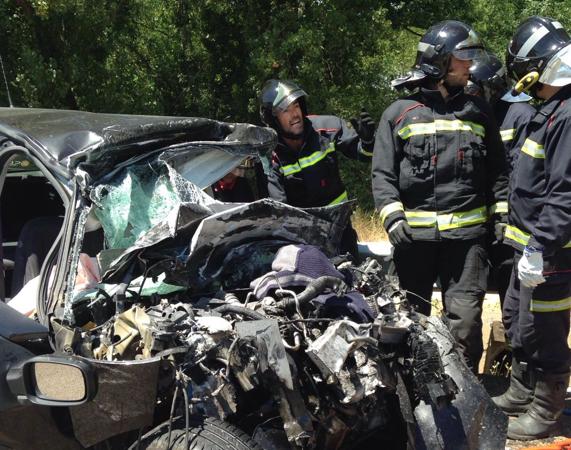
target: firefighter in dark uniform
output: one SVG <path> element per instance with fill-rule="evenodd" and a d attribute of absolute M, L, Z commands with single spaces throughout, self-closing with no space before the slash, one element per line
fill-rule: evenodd
<path fill-rule="evenodd" d="M 562 412 L 569 379 L 570 352 L 567 342 L 570 324 L 571 291 L 571 44 L 569 36 L 560 23 L 553 19 L 535 16 L 523 22 L 518 28 L 508 48 L 507 67 L 509 75 L 517 81 L 513 91 L 529 90 L 533 97 L 543 100 L 536 114 L 528 124 L 516 149 L 519 153 L 510 181 L 509 208 L 509 223 L 505 233 L 505 241 L 515 248 L 513 272 L 503 307 L 503 322 L 512 347 L 512 370 L 509 388 L 505 394 L 494 399 L 504 412 L 520 416 L 509 423 L 508 437 L 512 439 L 528 440 L 546 437 L 555 430 L 558 418 Z"/>
<path fill-rule="evenodd" d="M 395 102 L 384 112 L 377 130 L 372 167 L 374 201 L 382 222 L 394 247 L 393 259 L 402 288 L 408 291 L 408 300 L 424 314 L 430 314 L 433 284 L 439 278 L 442 289 L 445 319 L 468 365 L 476 372 L 482 352 L 482 304 L 487 286 L 487 255 L 485 244 L 490 211 L 495 221 L 501 219 L 494 209 L 500 201 L 505 201 L 507 180 L 505 173 L 505 159 L 498 129 L 490 109 L 484 100 L 464 93 L 473 59 L 486 56 L 479 38 L 468 25 L 457 21 L 444 21 L 431 27 L 420 40 L 415 67 L 404 77 L 393 81 L 392 85 L 397 89 L 405 87 L 416 92 Z"/>
<path fill-rule="evenodd" d="M 535 110 L 529 103 L 531 97 L 523 92 L 514 96 L 508 86 L 506 70 L 501 61 L 492 52 L 487 52 L 487 58 L 475 62 L 470 69 L 470 80 L 466 89 L 467 93 L 482 96 L 491 106 L 500 129 L 500 133 L 507 159 L 508 173 L 512 173 L 517 155 L 517 150 L 514 145 L 522 135 L 525 127 L 535 114 Z M 496 229 L 490 233 L 491 243 L 489 248 L 492 276 L 496 284 L 501 304 L 503 305 L 511 274 L 513 262 L 513 248 L 503 243 L 503 239 L 506 223 L 497 222 Z M 507 202 L 500 202 L 495 212 L 507 214 L 508 210 Z"/>
<path fill-rule="evenodd" d="M 245 169 L 241 167 L 238 167 L 226 175 L 221 179 L 212 185 L 212 191 L 215 199 L 223 202 L 232 203 L 236 202 L 243 203 L 253 202 L 255 199 L 254 194 L 247 180 L 244 176 Z"/>
<path fill-rule="evenodd" d="M 337 151 L 342 152 L 346 157 L 370 162 L 374 141 L 375 123 L 364 110 L 358 119 L 352 119 L 352 129 L 341 118 L 326 115 L 308 116 L 306 102 L 307 94 L 294 82 L 271 79 L 267 81 L 263 87 L 260 97 L 260 114 L 262 122 L 278 132 L 278 145 L 272 154 L 271 169 L 268 178 L 269 197 L 300 208 L 319 207 L 338 204 L 348 200 L 348 195 L 339 173 Z M 350 224 L 346 227 L 341 244 L 341 252 L 350 252 L 357 259 L 357 235 Z"/>

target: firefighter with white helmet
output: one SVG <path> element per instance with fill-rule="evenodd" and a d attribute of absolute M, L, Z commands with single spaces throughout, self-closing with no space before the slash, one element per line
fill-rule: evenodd
<path fill-rule="evenodd" d="M 494 400 L 507 414 L 520 415 L 508 425 L 508 438 L 526 440 L 548 437 L 556 428 L 557 421 L 563 409 L 569 379 L 570 351 L 567 342 L 570 325 L 571 293 L 571 154 L 569 147 L 571 140 L 571 39 L 560 23 L 552 18 L 533 16 L 524 21 L 517 29 L 508 47 L 507 70 L 516 83 L 513 94 L 527 90 L 535 98 L 543 101 L 517 144 L 519 155 L 510 181 L 509 222 L 505 232 L 505 241 L 514 247 L 515 255 L 512 275 L 503 307 L 503 320 L 513 351 L 510 385 L 506 393 Z"/>

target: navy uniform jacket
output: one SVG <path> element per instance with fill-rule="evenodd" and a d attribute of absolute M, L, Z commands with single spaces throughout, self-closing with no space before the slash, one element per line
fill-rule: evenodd
<path fill-rule="evenodd" d="M 406 218 L 412 229 L 414 240 L 463 239 L 476 238 L 487 233 L 486 223 L 490 214 L 494 214 L 498 208 L 506 210 L 507 183 L 506 160 L 497 125 L 490 108 L 482 99 L 460 92 L 446 99 L 437 91 L 422 89 L 412 95 L 394 102 L 383 114 L 376 134 L 372 172 L 372 186 L 376 209 L 380 214 L 382 223 L 387 230 L 398 220 Z"/>
<path fill-rule="evenodd" d="M 518 152 L 514 147 L 523 133 L 528 122 L 531 121 L 536 111 L 528 102 L 506 102 L 499 99 L 495 105 L 494 111 L 497 123 L 500 124 L 500 134 L 504 145 L 506 158 L 510 175 L 513 170 L 515 162 Z"/>
<path fill-rule="evenodd" d="M 277 147 L 272 154 L 271 169 L 268 178 L 268 189 L 270 197 L 285 203 L 299 207 L 318 207 L 337 204 L 348 199 L 347 193 L 339 172 L 337 152 L 341 151 L 345 156 L 354 159 L 370 160 L 372 154 L 364 149 L 356 132 L 347 126 L 346 122 L 336 116 L 309 116 L 304 119 L 304 144 L 299 152 L 292 150 L 280 139 Z"/>
<path fill-rule="evenodd" d="M 520 251 L 527 245 L 543 249 L 544 256 L 548 261 L 546 270 L 555 272 L 571 268 L 571 159 L 571 86 L 566 86 L 550 99 L 543 103 L 525 129 L 525 134 L 518 143 L 519 155 L 510 181 L 509 212 L 509 224 L 505 233 L 505 241 Z"/>

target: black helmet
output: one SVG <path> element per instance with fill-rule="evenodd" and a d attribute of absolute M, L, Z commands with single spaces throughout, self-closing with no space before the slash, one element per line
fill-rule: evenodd
<path fill-rule="evenodd" d="M 541 78 L 550 60 L 570 43 L 570 38 L 560 22 L 550 18 L 537 16 L 532 16 L 524 21 L 517 29 L 508 47 L 506 60 L 506 64 L 509 74 L 517 83 L 514 89 L 519 92 L 528 89 L 538 80 L 547 84 L 554 84 L 549 82 L 558 75 L 554 73 L 546 73 L 543 81 Z"/>
<path fill-rule="evenodd" d="M 500 59 L 493 53 L 486 50 L 487 58 L 475 60 L 470 69 L 470 80 L 476 88 L 484 97 L 488 102 L 492 102 L 496 100 L 505 93 L 508 87 L 506 77 L 506 71 Z M 469 94 L 471 92 L 470 86 L 466 89 Z"/>
<path fill-rule="evenodd" d="M 438 80 L 444 78 L 447 74 L 450 58 L 452 55 L 461 60 L 474 60 L 482 56 L 484 48 L 479 38 L 473 29 L 463 22 L 452 20 L 447 20 L 432 26 L 421 39 L 418 45 L 417 56 L 415 64 L 413 69 L 420 70 L 428 76 Z"/>
<path fill-rule="evenodd" d="M 294 82 L 285 80 L 270 79 L 266 81 L 261 91 L 259 99 L 260 105 L 260 119 L 264 124 L 277 130 L 277 124 L 275 118 L 277 112 L 286 110 L 288 106 L 296 100 L 299 102 L 304 118 L 307 114 L 307 108 L 305 100 L 307 96 L 306 92 L 302 89 Z"/>
<path fill-rule="evenodd" d="M 463 22 L 452 20 L 446 20 L 431 26 L 421 39 L 417 48 L 416 61 L 411 71 L 404 77 L 395 80 L 390 84 L 397 89 L 417 86 L 427 77 L 437 81 L 443 78 L 447 75 L 451 55 L 463 60 L 475 60 L 484 56 L 484 48 L 479 38 L 473 29 Z"/>

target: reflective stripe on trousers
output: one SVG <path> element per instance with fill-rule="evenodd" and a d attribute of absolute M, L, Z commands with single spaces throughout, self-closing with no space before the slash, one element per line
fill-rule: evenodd
<path fill-rule="evenodd" d="M 531 299 L 530 304 L 530 311 L 535 312 L 552 312 L 563 311 L 571 308 L 571 297 L 569 297 L 559 300 L 543 300 Z"/>

